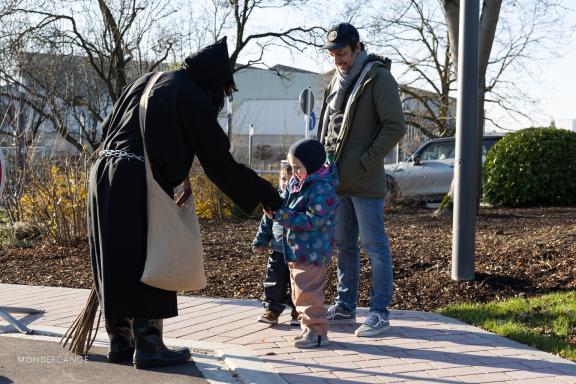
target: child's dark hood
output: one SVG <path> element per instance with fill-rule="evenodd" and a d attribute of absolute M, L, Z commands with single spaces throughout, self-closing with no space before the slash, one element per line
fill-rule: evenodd
<path fill-rule="evenodd" d="M 226 37 L 224 37 L 215 43 L 204 48 L 197 52 L 192 54 L 185 59 L 184 66 L 188 72 L 192 75 L 201 88 L 205 90 L 210 89 L 218 89 L 226 85 L 234 85 L 233 73 L 228 53 Z"/>

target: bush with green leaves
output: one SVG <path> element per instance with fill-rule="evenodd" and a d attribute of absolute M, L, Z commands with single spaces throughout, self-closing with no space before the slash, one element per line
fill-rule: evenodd
<path fill-rule="evenodd" d="M 561 206 L 576 205 L 576 133 L 565 130 L 552 128 L 529 128 L 510 133 L 496 143 L 488 153 L 486 159 L 483 172 L 483 187 L 485 200 L 494 206 L 513 207 L 542 206 Z"/>

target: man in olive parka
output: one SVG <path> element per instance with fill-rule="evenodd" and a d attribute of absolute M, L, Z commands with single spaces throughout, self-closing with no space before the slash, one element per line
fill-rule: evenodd
<path fill-rule="evenodd" d="M 360 256 L 359 239 L 370 261 L 371 276 L 370 311 L 364 322 L 355 332 L 356 337 L 377 336 L 389 329 L 389 309 L 393 295 L 393 269 L 391 249 L 384 222 L 384 199 L 386 192 L 385 156 L 395 146 L 405 133 L 405 122 L 397 84 L 390 71 L 390 61 L 373 54 L 369 54 L 355 27 L 348 23 L 338 23 L 327 32 L 325 46 L 335 66 L 334 76 L 326 92 L 321 114 L 318 137 L 334 160 L 338 170 L 340 181 L 338 189 L 339 204 L 336 215 L 335 246 L 338 253 L 338 294 L 334 304 L 328 310 L 327 318 L 333 322 L 348 322 L 355 323 L 360 279 Z"/>
<path fill-rule="evenodd" d="M 182 363 L 190 359 L 188 349 L 174 350 L 167 349 L 162 342 L 162 319 L 177 316 L 177 293 L 152 287 L 140 282 L 146 259 L 147 219 L 147 196 L 143 146 L 139 120 L 139 101 L 152 72 L 136 79 L 126 87 L 103 124 L 103 141 L 90 172 L 88 206 L 88 229 L 93 275 L 111 344 L 107 359 L 112 363 L 134 358 L 134 365 L 138 368 Z M 171 197 L 175 187 L 187 180 L 194 156 L 198 158 L 207 176 L 245 212 L 252 212 L 259 203 L 272 210 L 279 208 L 281 201 L 275 188 L 249 168 L 237 163 L 229 153 L 230 143 L 217 121 L 217 115 L 223 104 L 224 95 L 234 91 L 234 81 L 225 38 L 186 58 L 183 68 L 161 74 L 150 93 L 146 116 L 145 136 L 146 148 L 155 180 Z"/>

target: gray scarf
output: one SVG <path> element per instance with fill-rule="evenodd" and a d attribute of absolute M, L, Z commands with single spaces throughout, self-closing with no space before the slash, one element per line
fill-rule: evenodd
<path fill-rule="evenodd" d="M 334 83 L 331 92 L 327 98 L 327 102 L 333 111 L 343 111 L 343 101 L 348 90 L 353 84 L 354 79 L 359 75 L 367 59 L 368 55 L 366 50 L 362 50 L 358 55 L 348 72 L 341 72 L 337 67 Z"/>

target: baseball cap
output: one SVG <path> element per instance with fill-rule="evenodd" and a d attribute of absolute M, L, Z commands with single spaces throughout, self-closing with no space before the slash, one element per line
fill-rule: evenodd
<path fill-rule="evenodd" d="M 325 49 L 333 50 L 342 48 L 350 44 L 357 43 L 360 39 L 359 34 L 356 28 L 352 25 L 348 23 L 339 23 L 331 28 L 328 32 L 326 38 L 326 42 L 324 46 Z"/>

